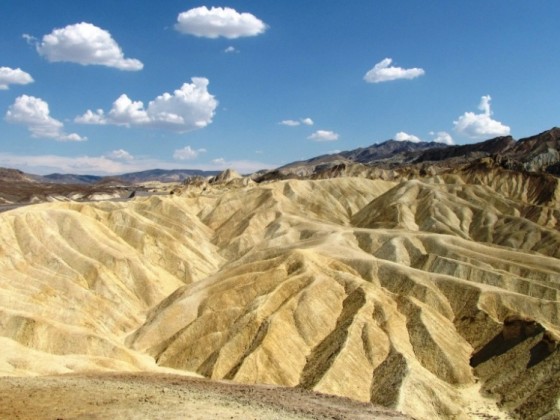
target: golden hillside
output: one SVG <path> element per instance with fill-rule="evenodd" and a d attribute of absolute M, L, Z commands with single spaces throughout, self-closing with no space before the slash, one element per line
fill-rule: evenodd
<path fill-rule="evenodd" d="M 167 368 L 249 384 L 273 384 L 305 388 L 383 405 L 419 418 L 469 418 L 486 415 L 524 417 L 559 416 L 560 381 L 558 340 L 560 336 L 560 188 L 557 178 L 481 169 L 427 178 L 384 181 L 355 177 L 314 180 L 293 180 L 256 184 L 246 179 L 233 177 L 211 184 L 188 186 L 170 196 L 139 197 L 126 202 L 48 203 L 0 213 L 0 374 L 18 376 L 91 371 L 163 371 Z"/>

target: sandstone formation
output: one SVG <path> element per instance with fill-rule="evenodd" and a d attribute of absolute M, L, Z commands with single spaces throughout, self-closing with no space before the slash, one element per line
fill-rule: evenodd
<path fill-rule="evenodd" d="M 0 213 L 0 374 L 19 376 L 100 370 L 117 371 L 159 371 L 173 369 L 248 384 L 270 384 L 297 387 L 379 404 L 422 419 L 488 416 L 530 418 L 560 416 L 560 355 L 557 344 L 560 337 L 560 185 L 557 177 L 496 168 L 494 158 L 473 161 L 453 171 L 407 175 L 388 172 L 365 172 L 325 179 L 255 182 L 232 173 L 207 181 L 178 187 L 173 195 L 138 197 L 126 202 L 48 203 Z"/>

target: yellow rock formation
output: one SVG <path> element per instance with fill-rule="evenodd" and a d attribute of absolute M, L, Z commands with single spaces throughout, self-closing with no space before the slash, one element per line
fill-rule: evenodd
<path fill-rule="evenodd" d="M 301 387 L 396 408 L 417 418 L 468 418 L 484 415 L 531 417 L 559 415 L 560 375 L 557 345 L 560 334 L 560 187 L 550 178 L 547 183 L 523 174 L 467 172 L 415 180 L 389 181 L 351 177 L 317 180 L 294 180 L 257 184 L 237 181 L 186 187 L 170 196 L 139 197 L 127 202 L 47 203 L 0 213 L 0 374 L 18 376 L 93 370 L 150 371 L 166 368 L 188 371 L 215 379 Z"/>

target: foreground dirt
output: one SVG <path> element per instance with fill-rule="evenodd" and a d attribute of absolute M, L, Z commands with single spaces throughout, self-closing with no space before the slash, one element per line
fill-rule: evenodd
<path fill-rule="evenodd" d="M 407 419 L 402 414 L 366 403 L 360 403 L 344 398 L 324 395 L 303 390 L 269 386 L 249 386 L 173 375 L 155 374 L 139 374 L 94 373 L 78 375 L 74 374 L 44 377 L 0 377 L 0 418 L 21 419 L 65 419 L 84 418 L 139 419 L 144 418 L 237 419 Z"/>

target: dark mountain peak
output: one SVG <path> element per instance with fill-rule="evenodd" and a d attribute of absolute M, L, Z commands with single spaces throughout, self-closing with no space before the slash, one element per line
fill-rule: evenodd
<path fill-rule="evenodd" d="M 540 133 L 536 135 L 525 138 L 519 140 L 518 143 L 519 148 L 525 148 L 529 147 L 533 148 L 539 144 L 543 144 L 543 143 L 552 145 L 557 146 L 560 141 L 560 128 L 554 126 L 553 128 Z"/>
<path fill-rule="evenodd" d="M 508 167 L 516 169 L 522 169 L 534 172 L 537 171 L 544 171 L 557 174 L 560 161 L 560 128 L 554 127 L 551 129 L 543 132 L 536 135 L 519 140 L 508 155 Z"/>
<path fill-rule="evenodd" d="M 502 136 L 478 143 L 448 146 L 445 148 L 433 148 L 425 151 L 417 158 L 415 162 L 421 162 L 432 161 L 434 162 L 441 161 L 453 158 L 461 158 L 480 157 L 498 154 L 502 154 L 513 147 L 516 143 L 514 139 L 510 136 Z"/>
<path fill-rule="evenodd" d="M 422 142 L 400 141 L 390 139 L 381 143 L 374 144 L 365 148 L 360 148 L 346 152 L 341 152 L 339 155 L 355 162 L 364 163 L 371 163 L 369 162 L 389 159 L 398 160 L 399 156 L 413 152 L 434 148 L 443 148 L 448 147 L 443 144 L 431 142 Z"/>

